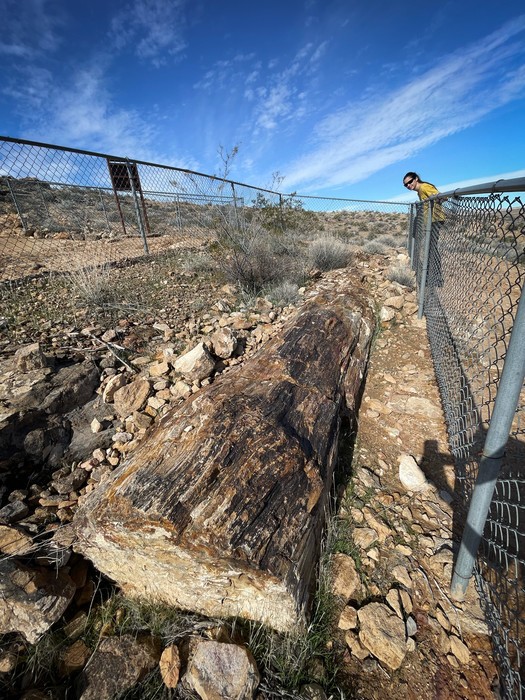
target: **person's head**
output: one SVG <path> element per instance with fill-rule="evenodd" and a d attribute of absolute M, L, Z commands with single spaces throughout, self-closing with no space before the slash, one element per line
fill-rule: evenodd
<path fill-rule="evenodd" d="M 418 174 L 414 172 L 407 172 L 403 178 L 403 185 L 408 189 L 412 191 L 416 191 L 421 180 Z"/>

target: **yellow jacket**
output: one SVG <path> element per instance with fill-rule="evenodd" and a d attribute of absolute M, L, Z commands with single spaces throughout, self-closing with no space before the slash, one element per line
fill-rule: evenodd
<path fill-rule="evenodd" d="M 435 186 L 426 182 L 421 182 L 417 191 L 419 200 L 424 200 L 431 196 L 438 194 L 439 192 Z M 433 206 L 432 221 L 436 222 L 445 221 L 445 216 L 442 207 L 438 202 L 434 202 Z M 424 206 L 425 219 L 427 213 L 428 205 Z"/>

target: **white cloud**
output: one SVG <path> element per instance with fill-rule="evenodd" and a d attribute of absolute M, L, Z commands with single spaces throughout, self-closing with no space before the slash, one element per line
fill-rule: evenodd
<path fill-rule="evenodd" d="M 271 131 L 282 125 L 287 120 L 300 120 L 308 113 L 309 109 L 317 109 L 316 104 L 307 107 L 310 93 L 311 77 L 318 69 L 318 65 L 327 46 L 326 41 L 318 45 L 311 43 L 306 44 L 297 51 L 289 66 L 280 72 L 270 75 L 266 83 L 260 86 L 258 92 L 259 101 L 254 106 L 253 118 L 255 125 L 264 131 Z M 253 99 L 253 92 L 249 92 L 249 98 Z"/>
<path fill-rule="evenodd" d="M 0 15 L 2 23 L 2 31 L 0 37 L 0 54 L 17 58 L 33 59 L 44 54 L 52 53 L 57 50 L 60 44 L 58 30 L 62 24 L 62 19 L 53 2 L 49 0 L 25 0 L 21 3 L 17 0 L 0 0 Z"/>
<path fill-rule="evenodd" d="M 397 90 L 367 97 L 325 118 L 315 129 L 317 147 L 286 168 L 288 186 L 311 190 L 357 182 L 391 164 L 408 157 L 445 137 L 475 124 L 492 111 L 525 93 L 525 46 L 521 35 L 525 30 L 525 14 L 499 29 L 483 40 L 445 58 L 433 68 Z M 511 65 L 518 62 L 517 68 Z"/>
<path fill-rule="evenodd" d="M 135 111 L 114 107 L 105 83 L 103 67 L 98 64 L 88 69 L 80 70 L 71 76 L 69 84 L 54 85 L 50 76 L 39 70 L 30 72 L 18 97 L 35 116 L 32 120 L 30 132 L 21 135 L 36 140 L 58 144 L 67 143 L 70 147 L 86 148 L 89 143 L 89 149 L 138 157 L 146 157 L 153 135 L 152 127 L 138 115 Z M 31 111 L 38 107 L 38 112 Z"/>
<path fill-rule="evenodd" d="M 132 0 L 132 2 L 119 12 L 111 22 L 111 39 L 119 49 L 129 45 L 133 46 L 136 54 L 139 58 L 150 61 L 157 66 L 165 64 L 169 56 L 173 57 L 181 55 L 186 47 L 184 36 L 185 21 L 184 12 L 187 0 Z"/>

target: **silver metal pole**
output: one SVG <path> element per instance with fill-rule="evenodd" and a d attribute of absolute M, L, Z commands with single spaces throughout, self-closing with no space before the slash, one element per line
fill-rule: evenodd
<path fill-rule="evenodd" d="M 111 233 L 111 227 L 107 211 L 104 202 L 101 190 L 102 189 L 98 188 L 99 197 L 102 208 L 103 209 L 109 233 Z"/>
<path fill-rule="evenodd" d="M 525 296 L 522 291 L 519 303 L 491 419 L 473 493 L 451 584 L 451 594 L 454 599 L 459 601 L 463 600 L 469 579 L 471 578 L 478 549 L 483 533 L 496 482 L 505 457 L 505 450 L 525 378 Z"/>
<path fill-rule="evenodd" d="M 411 204 L 410 206 L 408 218 L 407 248 L 408 253 L 411 264 L 411 269 L 414 270 L 415 268 L 414 254 L 415 228 L 415 223 L 416 219 L 415 212 L 415 204 Z"/>
<path fill-rule="evenodd" d="M 434 202 L 430 201 L 427 205 L 429 207 L 427 215 L 424 250 L 423 261 L 422 274 L 420 282 L 419 295 L 419 299 L 418 318 L 421 319 L 423 315 L 424 304 L 429 258 L 432 224 L 433 208 Z"/>
<path fill-rule="evenodd" d="M 133 175 L 130 165 L 129 161 L 126 161 L 126 165 L 131 188 L 133 197 L 135 211 L 137 219 L 139 229 L 143 242 L 144 250 L 146 254 L 149 254 L 148 244 L 140 209 L 137 198 L 137 194 L 136 189 L 134 184 Z"/>
<path fill-rule="evenodd" d="M 241 227 L 239 219 L 236 194 L 234 184 L 235 183 L 231 182 L 231 187 L 233 198 L 234 209 L 236 225 L 237 229 L 240 233 Z"/>
<path fill-rule="evenodd" d="M 40 181 L 38 181 L 38 186 L 40 197 L 42 201 L 46 214 L 46 215 L 49 219 L 49 210 L 42 190 Z"/>
<path fill-rule="evenodd" d="M 27 232 L 27 226 L 23 216 L 22 215 L 15 193 L 11 185 L 9 177 L 5 179 L 9 190 L 11 194 L 16 210 L 23 228 L 24 232 Z"/>

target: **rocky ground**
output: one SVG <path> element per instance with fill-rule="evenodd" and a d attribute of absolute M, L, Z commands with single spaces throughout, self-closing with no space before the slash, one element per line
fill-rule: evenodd
<path fill-rule="evenodd" d="M 0 447 L 14 440 L 18 453 L 2 461 L 5 482 L 0 521 L 3 576 L 0 627 L 4 634 L 0 655 L 0 671 L 9 697 L 114 697 L 111 680 L 118 677 L 120 693 L 159 665 L 167 688 L 190 697 L 274 697 L 251 656 L 240 646 L 221 643 L 234 641 L 216 621 L 199 623 L 201 634 L 191 634 L 191 653 L 182 637 L 160 645 L 151 635 L 111 635 L 124 604 L 98 630 L 98 642 L 82 634 L 105 585 L 85 560 L 72 552 L 69 525 L 77 506 L 125 457 L 160 415 L 255 352 L 295 311 L 293 306 L 281 308 L 261 298 L 249 308 L 240 308 L 231 286 L 203 282 L 201 277 L 188 275 L 181 280 L 180 313 L 165 306 L 157 316 L 136 323 L 123 317 L 112 325 L 53 326 L 42 331 L 39 346 L 30 345 L 31 333 L 4 342 L 0 382 L 5 399 L 0 418 Z M 448 593 L 454 554 L 452 538 L 458 518 L 453 469 L 423 321 L 418 319 L 414 291 L 388 279 L 388 270 L 407 260 L 400 252 L 386 256 L 359 256 L 355 264 L 379 310 L 380 331 L 375 342 L 360 411 L 350 476 L 337 518 L 339 536 L 332 558 L 332 584 L 336 607 L 328 646 L 336 651 L 340 662 L 339 685 L 350 699 L 407 698 L 466 699 L 497 697 L 497 678 L 488 635 L 473 588 L 464 604 L 454 603 Z M 57 678 L 28 667 L 27 643 L 34 644 L 49 627 L 61 630 Z M 326 272 L 302 291 L 305 298 L 324 287 L 351 285 L 355 269 Z M 312 682 L 303 686 L 301 698 L 327 698 L 326 668 L 311 671 Z M 37 473 L 26 456 L 45 454 L 49 467 Z M 178 299 L 175 279 L 170 279 L 170 297 Z M 39 397 L 37 405 L 27 403 L 29 394 Z M 234 676 L 240 685 L 224 690 Z M 15 418 L 23 429 L 14 435 Z"/>

